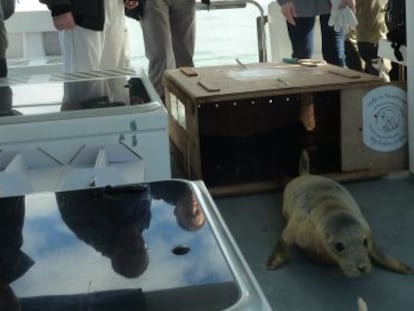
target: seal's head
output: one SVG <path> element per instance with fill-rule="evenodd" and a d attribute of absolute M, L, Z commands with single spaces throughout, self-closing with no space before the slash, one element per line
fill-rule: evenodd
<path fill-rule="evenodd" d="M 369 273 L 372 269 L 372 265 L 369 256 L 370 238 L 361 223 L 351 215 L 347 214 L 337 214 L 330 218 L 326 225 L 325 230 L 327 245 L 331 254 L 345 275 L 352 277 L 357 277 L 363 274 Z"/>

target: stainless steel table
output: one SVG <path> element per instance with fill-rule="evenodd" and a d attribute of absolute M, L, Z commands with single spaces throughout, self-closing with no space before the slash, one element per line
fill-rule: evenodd
<path fill-rule="evenodd" d="M 3 301 L 18 302 L 24 311 L 99 310 L 192 310 L 271 310 L 254 277 L 236 245 L 203 183 L 180 180 L 169 180 L 142 184 L 31 194 L 30 195 L 0 198 L 0 297 Z M 5 294 L 9 288 L 17 298 Z"/>

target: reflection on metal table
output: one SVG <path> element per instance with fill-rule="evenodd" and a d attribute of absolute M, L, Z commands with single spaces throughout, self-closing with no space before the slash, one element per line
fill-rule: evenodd
<path fill-rule="evenodd" d="M 190 310 L 271 310 L 255 279 L 229 233 L 203 183 L 180 180 L 170 180 L 143 184 L 35 194 L 0 199 L 0 247 L 0 294 L 2 298 L 19 304 L 23 311 L 104 310 Z M 4 295 L 5 289 L 11 290 L 16 297 Z"/>

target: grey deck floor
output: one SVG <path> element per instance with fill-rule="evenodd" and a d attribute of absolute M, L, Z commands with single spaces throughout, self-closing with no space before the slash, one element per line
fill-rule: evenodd
<path fill-rule="evenodd" d="M 215 200 L 228 226 L 258 281 L 271 306 L 278 311 L 350 311 L 357 310 L 357 297 L 362 297 L 367 303 L 369 311 L 414 311 L 414 275 L 410 276 L 396 274 L 375 266 L 371 274 L 354 279 L 346 277 L 337 268 L 322 266 L 309 262 L 300 252 L 295 251 L 291 262 L 275 271 L 266 271 L 265 262 L 282 228 L 281 213 L 282 193 L 267 193 L 255 195 L 217 198 Z M 377 244 L 383 252 L 398 258 L 414 267 L 414 183 L 412 177 L 404 174 L 392 177 L 344 184 L 359 202 L 361 209 L 371 226 Z"/>

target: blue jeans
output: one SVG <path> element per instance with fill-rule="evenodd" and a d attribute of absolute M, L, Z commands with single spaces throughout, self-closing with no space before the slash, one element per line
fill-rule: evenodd
<path fill-rule="evenodd" d="M 288 23 L 288 31 L 293 50 L 292 57 L 301 59 L 306 58 L 312 58 L 313 50 L 313 34 L 315 22 L 315 17 L 300 17 L 295 19 L 296 24 L 295 26 Z M 336 32 L 333 28 L 328 25 L 329 18 L 329 14 L 320 15 L 320 20 L 322 39 L 322 51 L 324 60 L 328 63 L 341 66 L 345 66 L 344 35 L 342 32 Z"/>

